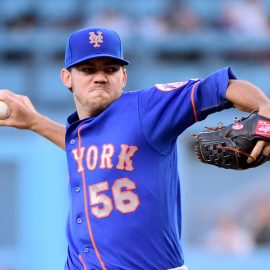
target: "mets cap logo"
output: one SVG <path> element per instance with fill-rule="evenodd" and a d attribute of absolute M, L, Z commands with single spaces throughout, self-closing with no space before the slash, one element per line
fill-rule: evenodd
<path fill-rule="evenodd" d="M 93 32 L 89 32 L 89 40 L 90 44 L 93 44 L 93 48 L 94 47 L 96 48 L 101 46 L 100 44 L 104 43 L 103 42 L 103 33 L 101 31 L 97 31 L 97 33 Z"/>

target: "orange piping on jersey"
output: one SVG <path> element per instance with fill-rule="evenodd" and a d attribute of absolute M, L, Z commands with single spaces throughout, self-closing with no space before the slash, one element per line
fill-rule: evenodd
<path fill-rule="evenodd" d="M 87 268 L 81 255 L 79 255 L 79 259 L 80 261 L 83 266 L 83 270 L 87 270 Z"/>
<path fill-rule="evenodd" d="M 196 107 L 194 95 L 195 95 L 195 89 L 199 82 L 196 82 L 192 88 L 191 97 L 192 106 L 195 120 L 195 122 L 198 122 L 198 117 Z"/>
<path fill-rule="evenodd" d="M 81 172 L 83 185 L 84 199 L 84 207 L 87 223 L 88 230 L 91 242 L 94 248 L 94 250 L 100 264 L 101 264 L 102 270 L 106 270 L 106 268 L 101 258 L 98 250 L 94 239 L 92 230 L 89 216 L 88 212 L 88 208 L 86 192 L 87 188 L 86 187 L 86 183 L 84 170 Z M 80 135 L 81 130 L 84 126 L 84 125 L 80 127 L 78 131 L 78 146 L 80 152 L 81 144 L 81 133 Z"/>

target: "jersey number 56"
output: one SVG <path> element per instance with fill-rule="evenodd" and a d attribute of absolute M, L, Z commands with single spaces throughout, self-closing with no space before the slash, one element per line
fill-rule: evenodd
<path fill-rule="evenodd" d="M 131 190 L 137 189 L 135 183 L 131 180 L 127 178 L 120 178 L 115 181 L 111 188 L 113 197 L 113 199 L 108 196 L 102 192 L 109 190 L 109 185 L 108 181 L 106 181 L 95 184 L 89 186 L 89 195 L 90 199 L 91 213 L 98 218 L 103 218 L 108 217 L 111 213 L 114 207 L 119 211 L 124 214 L 136 211 L 136 210 L 139 205 L 139 199 L 137 194 Z"/>

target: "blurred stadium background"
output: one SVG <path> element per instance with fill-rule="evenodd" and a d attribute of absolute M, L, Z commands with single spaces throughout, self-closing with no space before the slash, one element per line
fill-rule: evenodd
<path fill-rule="evenodd" d="M 103 25 L 117 30 L 123 39 L 125 56 L 132 63 L 128 68 L 129 77 L 126 91 L 133 90 L 156 83 L 182 81 L 190 78 L 203 77 L 212 72 L 225 66 L 231 66 L 238 78 L 250 80 L 270 95 L 270 1 L 251 0 L 239 1 L 203 0 L 140 0 L 132 1 L 110 0 L 0 0 L 0 89 L 10 89 L 19 94 L 28 95 L 38 110 L 55 120 L 65 123 L 67 117 L 74 109 L 72 96 L 61 83 L 59 73 L 63 65 L 64 49 L 69 34 L 76 29 L 89 25 Z M 183 241 L 187 264 L 191 270 L 270 270 L 270 195 L 269 164 L 243 172 L 225 170 L 203 165 L 196 160 L 192 151 L 192 139 L 190 135 L 208 126 L 215 126 L 219 120 L 228 125 L 237 116 L 244 115 L 232 109 L 212 116 L 188 129 L 179 139 L 179 166 L 182 186 L 183 222 Z M 66 256 L 65 223 L 68 211 L 68 178 L 64 152 L 45 140 L 28 131 L 15 130 L 1 127 L 0 135 L 0 270 L 54 270 L 63 269 Z"/>

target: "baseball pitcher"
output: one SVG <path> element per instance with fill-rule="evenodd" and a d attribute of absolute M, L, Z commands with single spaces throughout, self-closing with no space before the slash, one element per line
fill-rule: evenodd
<path fill-rule="evenodd" d="M 208 115 L 234 106 L 244 111 L 250 112 L 256 109 L 270 124 L 270 102 L 266 95 L 254 85 L 246 81 L 237 80 L 232 70 L 228 67 L 219 70 L 202 79 L 156 85 L 137 91 L 123 92 L 127 79 L 127 72 L 125 68 L 129 63 L 123 56 L 121 40 L 115 31 L 98 27 L 88 27 L 72 33 L 67 43 L 65 58 L 65 66 L 61 71 L 61 77 L 64 84 L 72 93 L 77 110 L 68 117 L 66 127 L 54 122 L 37 112 L 28 98 L 20 96 L 6 90 L 0 91 L 0 99 L 7 103 L 11 111 L 10 117 L 5 120 L 0 120 L 0 124 L 19 128 L 32 130 L 48 139 L 66 151 L 70 181 L 69 191 L 70 197 L 70 209 L 67 225 L 68 253 L 65 270 L 106 270 L 150 270 L 185 269 L 181 238 L 181 189 L 177 166 L 177 154 L 176 139 L 182 132 L 196 122 L 205 119 Z M 252 162 L 261 154 L 268 157 L 270 152 L 270 143 L 262 137 L 251 150 L 248 162 Z"/>

